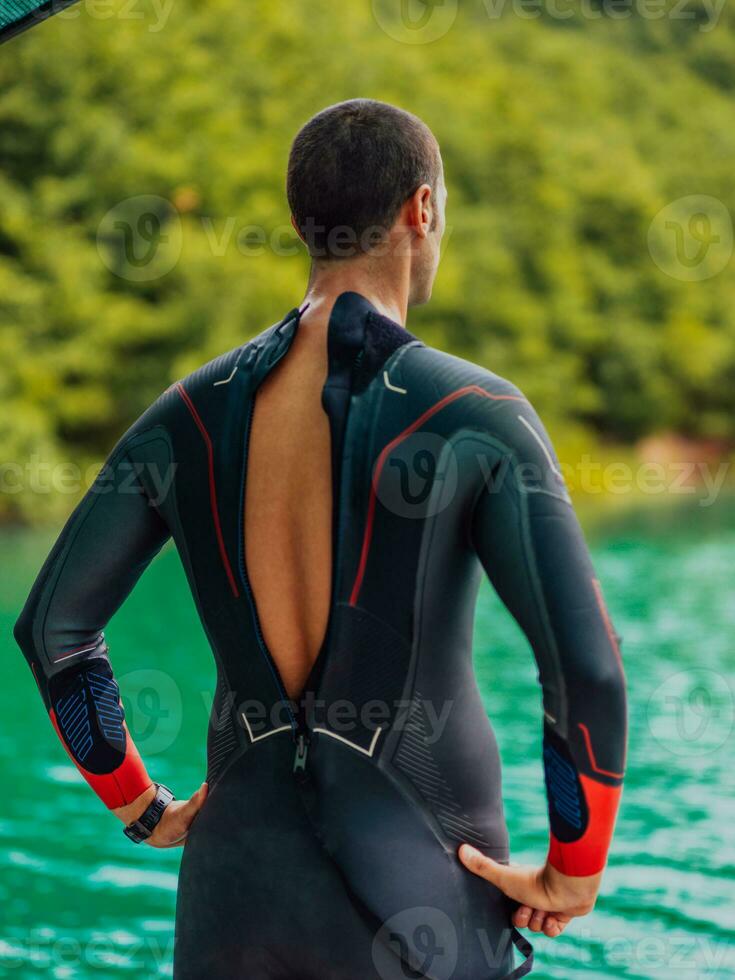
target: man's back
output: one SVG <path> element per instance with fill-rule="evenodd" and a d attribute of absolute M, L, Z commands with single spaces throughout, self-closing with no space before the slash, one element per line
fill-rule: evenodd
<path fill-rule="evenodd" d="M 255 399 L 247 462 L 245 520 L 245 560 L 263 635 L 290 697 L 299 697 L 325 637 L 329 613 L 332 573 L 332 479 L 330 425 L 322 404 L 322 391 L 327 373 L 327 320 L 321 317 L 313 321 L 304 317 L 287 356 L 263 382 Z"/>

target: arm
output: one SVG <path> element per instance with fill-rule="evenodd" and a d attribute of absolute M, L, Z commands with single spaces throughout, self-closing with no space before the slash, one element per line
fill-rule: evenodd
<path fill-rule="evenodd" d="M 110 810 L 121 810 L 121 818 L 131 820 L 143 810 L 153 793 L 151 780 L 128 732 L 116 682 L 110 665 L 103 630 L 169 535 L 169 530 L 142 490 L 124 443 L 118 447 L 67 524 L 42 569 L 15 628 L 15 636 L 31 668 L 58 736 L 83 776 Z"/>
<path fill-rule="evenodd" d="M 571 915 L 586 913 L 594 904 L 612 837 L 621 794 L 626 748 L 625 684 L 618 644 L 584 540 L 559 471 L 559 465 L 542 423 L 527 401 L 508 402 L 497 416 L 501 460 L 493 483 L 484 486 L 475 505 L 472 527 L 473 543 L 495 589 L 518 622 L 532 646 L 538 666 L 544 701 L 544 761 L 550 825 L 550 844 L 546 867 L 536 872 L 501 867 L 463 850 L 462 858 L 471 870 L 483 873 L 523 905 L 516 924 L 523 925 L 543 911 L 560 913 L 557 924 L 562 928 Z"/>

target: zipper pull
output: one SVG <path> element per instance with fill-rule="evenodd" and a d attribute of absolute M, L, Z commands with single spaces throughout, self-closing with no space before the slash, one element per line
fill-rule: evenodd
<path fill-rule="evenodd" d="M 299 733 L 296 743 L 296 751 L 294 760 L 293 771 L 294 774 L 302 774 L 306 772 L 306 767 L 309 743 L 304 733 Z"/>

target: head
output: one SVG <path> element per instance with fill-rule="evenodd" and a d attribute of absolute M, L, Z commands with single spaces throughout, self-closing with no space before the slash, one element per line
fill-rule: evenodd
<path fill-rule="evenodd" d="M 332 106 L 315 115 L 299 132 L 293 144 L 289 161 L 287 189 L 293 224 L 306 245 L 317 269 L 335 263 L 367 261 L 379 275 L 380 269 L 405 269 L 409 277 L 409 305 L 415 305 L 429 300 L 439 263 L 440 245 L 445 225 L 446 192 L 439 145 L 428 127 L 414 115 L 385 103 L 359 98 Z"/>

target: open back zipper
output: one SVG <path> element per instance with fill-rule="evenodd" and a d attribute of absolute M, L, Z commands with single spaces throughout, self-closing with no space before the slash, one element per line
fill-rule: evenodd
<path fill-rule="evenodd" d="M 244 591 L 248 598 L 258 643 L 288 711 L 296 748 L 293 769 L 294 773 L 300 776 L 305 774 L 311 733 L 306 715 L 305 698 L 316 690 L 330 643 L 334 617 L 338 577 L 338 553 L 343 447 L 351 400 L 351 381 L 355 367 L 363 355 L 362 336 L 359 346 L 351 348 L 352 357 L 335 356 L 331 317 L 327 333 L 328 361 L 327 377 L 321 391 L 321 403 L 328 417 L 330 426 L 330 456 L 332 468 L 332 568 L 329 609 L 324 637 L 297 704 L 288 694 L 277 664 L 265 640 L 254 594 L 248 574 L 245 552 L 245 520 L 246 486 L 255 403 L 259 386 L 266 378 L 261 378 L 256 388 L 250 392 L 250 403 L 244 440 L 240 501 L 240 517 L 239 568 Z M 290 342 L 289 347 L 269 365 L 269 372 L 286 356 L 290 347 Z M 299 311 L 291 344 L 299 325 L 303 310 Z"/>

